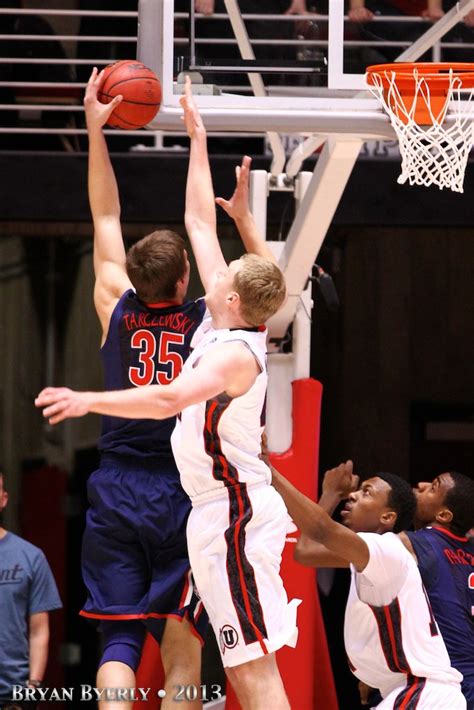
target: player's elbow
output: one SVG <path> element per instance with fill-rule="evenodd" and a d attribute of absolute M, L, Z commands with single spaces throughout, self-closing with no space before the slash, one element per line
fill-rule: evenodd
<path fill-rule="evenodd" d="M 311 522 L 311 523 L 305 531 L 305 535 L 311 540 L 324 544 L 326 543 L 330 534 L 331 519 L 327 514 L 315 517 Z"/>
<path fill-rule="evenodd" d="M 188 208 L 185 213 L 184 220 L 186 230 L 188 234 L 194 233 L 199 230 L 200 221 L 196 217 L 194 211 Z"/>
<path fill-rule="evenodd" d="M 150 417 L 151 418 L 159 420 L 166 419 L 175 416 L 183 408 L 178 394 L 172 391 L 170 386 L 156 388 L 159 390 L 157 399 L 154 404 Z"/>
<path fill-rule="evenodd" d="M 312 567 L 312 565 L 308 555 L 308 552 L 305 545 L 304 541 L 301 537 L 295 548 L 294 553 L 294 557 L 295 561 L 303 566 L 307 566 Z"/>

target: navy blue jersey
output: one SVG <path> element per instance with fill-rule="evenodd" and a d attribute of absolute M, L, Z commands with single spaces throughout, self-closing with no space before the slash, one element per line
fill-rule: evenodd
<path fill-rule="evenodd" d="M 167 385 L 179 375 L 183 364 L 189 354 L 192 336 L 202 320 L 205 309 L 204 299 L 177 305 L 169 303 L 145 304 L 138 299 L 134 291 L 130 289 L 123 294 L 116 306 L 111 317 L 107 338 L 101 350 L 105 377 L 105 388 L 109 391 L 154 384 Z M 102 452 L 145 457 L 171 457 L 170 437 L 175 423 L 174 417 L 159 421 L 149 419 L 131 420 L 118 417 L 104 416 L 99 448 Z"/>
<path fill-rule="evenodd" d="M 407 532 L 418 560 L 418 564 L 424 585 L 428 594 L 434 614 L 447 648 L 453 666 L 463 674 L 464 678 L 462 689 L 469 701 L 468 706 L 469 710 L 473 710 L 474 704 L 474 541 L 455 535 L 448 531 L 437 527 L 428 527 L 415 532 Z"/>

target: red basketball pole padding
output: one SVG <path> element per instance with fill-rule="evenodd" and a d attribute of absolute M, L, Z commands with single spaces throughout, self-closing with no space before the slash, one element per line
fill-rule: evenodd
<path fill-rule="evenodd" d="M 139 666 L 136 675 L 136 688 L 151 688 L 146 701 L 139 700 L 134 702 L 133 709 L 137 710 L 145 708 L 148 710 L 158 710 L 161 706 L 161 700 L 157 694 L 160 689 L 164 688 L 164 672 L 162 664 L 159 645 L 150 633 L 147 633 Z"/>
<path fill-rule="evenodd" d="M 20 514 L 21 535 L 43 551 L 52 570 L 62 602 L 66 604 L 66 520 L 64 506 L 67 490 L 67 474 L 55 466 L 45 466 L 22 474 L 22 492 Z M 61 688 L 64 684 L 64 671 L 60 661 L 60 649 L 65 637 L 65 609 L 51 612 L 49 619 L 50 623 L 50 635 L 48 663 L 45 679 L 47 686 Z M 45 526 L 45 510 L 48 516 L 48 524 Z"/>
<path fill-rule="evenodd" d="M 291 707 L 300 710 L 339 710 L 317 589 L 314 570 L 299 565 L 293 560 L 294 542 L 287 542 L 283 555 L 281 571 L 289 599 L 297 597 L 304 600 L 298 609 L 298 620 L 299 634 L 297 646 L 293 649 L 286 647 L 277 652 L 277 660 Z M 293 438 L 291 448 L 282 454 L 271 454 L 272 463 L 301 491 L 309 497 L 316 501 L 318 482 L 318 460 L 322 385 L 314 379 L 304 379 L 293 382 Z M 236 710 L 240 707 L 234 693 L 229 689 L 226 702 L 226 710 Z"/>

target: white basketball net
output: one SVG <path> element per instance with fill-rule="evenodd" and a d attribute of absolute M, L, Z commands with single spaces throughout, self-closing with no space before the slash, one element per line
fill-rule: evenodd
<path fill-rule="evenodd" d="M 471 107 L 474 91 L 472 91 L 462 100 L 462 80 L 451 73 L 445 106 L 439 115 L 433 115 L 430 103 L 430 88 L 425 78 L 415 68 L 413 73 L 415 88 L 415 96 L 411 107 L 406 107 L 396 83 L 397 79 L 396 72 L 385 71 L 384 78 L 389 84 L 389 88 L 384 88 L 382 75 L 375 73 L 371 75 L 372 84 L 368 85 L 371 92 L 380 100 L 389 116 L 392 125 L 397 134 L 402 161 L 402 171 L 397 183 L 404 184 L 407 180 L 410 185 L 436 185 L 441 189 L 446 188 L 462 193 L 464 176 L 468 158 L 474 139 L 474 113 L 465 110 Z M 417 97 L 420 97 L 429 109 L 432 125 L 423 126 L 418 124 L 414 118 Z M 443 124 L 449 107 L 449 122 Z"/>

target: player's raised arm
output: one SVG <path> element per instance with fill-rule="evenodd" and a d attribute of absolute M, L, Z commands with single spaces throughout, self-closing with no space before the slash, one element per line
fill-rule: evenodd
<path fill-rule="evenodd" d="M 125 290 L 131 286 L 125 267 L 125 254 L 120 221 L 120 204 L 118 188 L 102 129 L 114 109 L 121 102 L 121 96 L 117 96 L 108 104 L 103 104 L 98 101 L 97 94 L 103 76 L 94 68 L 86 88 L 84 102 L 89 141 L 88 180 L 89 201 L 94 225 L 94 267 L 96 278 L 96 284 L 94 296 L 96 308 L 104 333 L 107 331 L 109 318 L 117 300 Z"/>
<path fill-rule="evenodd" d="M 181 104 L 184 110 L 184 121 L 188 135 L 191 140 L 186 192 L 185 225 L 195 256 L 201 280 L 205 290 L 209 289 L 217 272 L 227 268 L 217 236 L 216 213 L 212 180 L 208 157 L 206 131 L 192 95 L 190 78 L 186 77 L 185 92 L 181 100 Z"/>
<path fill-rule="evenodd" d="M 44 408 L 43 415 L 52 424 L 56 424 L 68 418 L 82 417 L 89 413 L 93 413 L 135 419 L 164 419 L 175 415 L 187 407 L 210 399 L 226 391 L 231 397 L 237 397 L 243 394 L 251 387 L 260 371 L 254 356 L 242 343 L 236 341 L 216 346 L 200 360 L 197 366 L 190 371 L 183 372 L 170 384 L 165 386 L 151 385 L 124 390 L 103 392 L 79 392 L 64 388 L 44 388 L 35 401 L 35 406 Z"/>
<path fill-rule="evenodd" d="M 332 516 L 338 505 L 349 497 L 350 493 L 358 489 L 359 481 L 359 476 L 353 474 L 353 466 L 352 461 L 348 461 L 334 468 L 327 471 L 324 476 L 321 496 L 319 502 L 320 507 Z M 295 548 L 295 558 L 300 564 L 313 567 L 348 567 L 348 561 L 340 557 L 320 543 L 302 533 Z"/>
<path fill-rule="evenodd" d="M 236 186 L 233 194 L 229 200 L 220 197 L 216 198 L 216 203 L 225 210 L 230 217 L 234 220 L 246 250 L 249 253 L 253 253 L 271 260 L 274 263 L 278 263 L 276 259 L 268 245 L 261 235 L 256 225 L 249 207 L 248 191 L 249 187 L 249 177 L 251 162 L 250 156 L 244 156 L 241 165 L 236 167 Z"/>
<path fill-rule="evenodd" d="M 353 564 L 359 572 L 364 570 L 369 560 L 369 548 L 363 539 L 355 533 L 342 525 L 332 520 L 326 511 L 319 505 L 311 500 L 299 491 L 272 466 L 272 480 L 273 484 L 284 500 L 290 515 L 298 527 L 309 539 L 323 544 L 326 549 L 340 558 L 341 564 L 332 564 L 328 562 L 325 566 L 341 566 L 343 560 Z"/>

